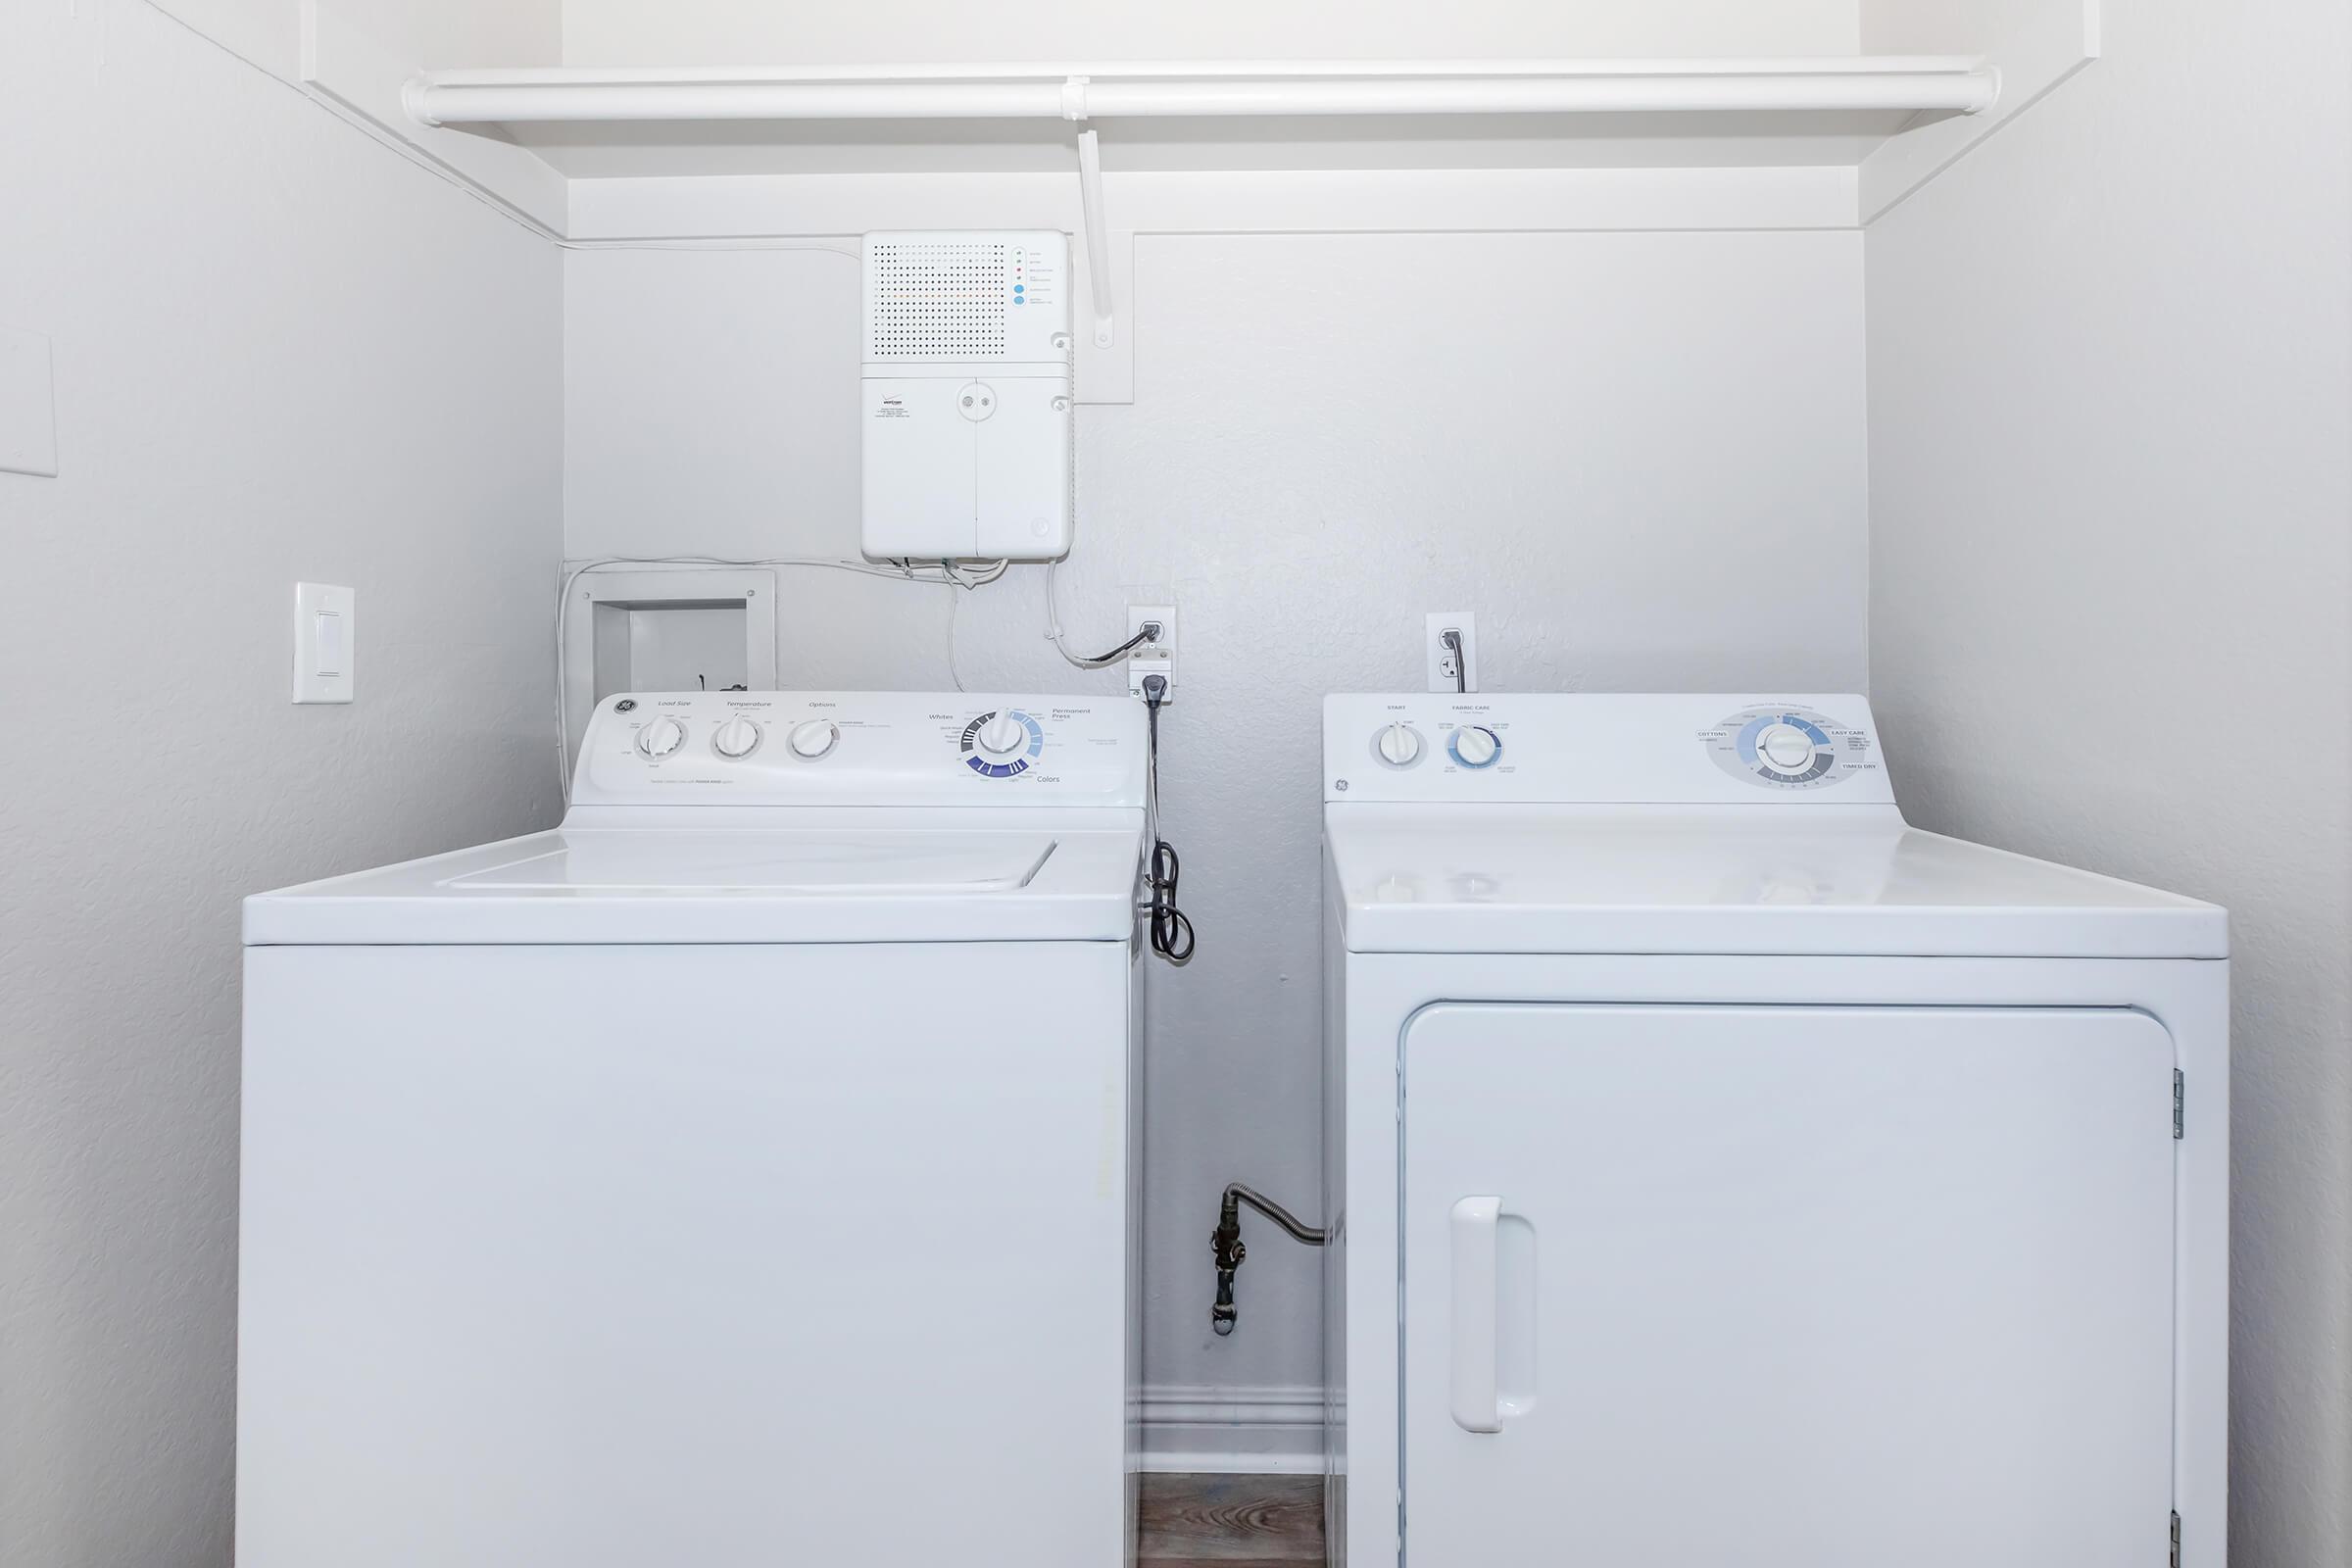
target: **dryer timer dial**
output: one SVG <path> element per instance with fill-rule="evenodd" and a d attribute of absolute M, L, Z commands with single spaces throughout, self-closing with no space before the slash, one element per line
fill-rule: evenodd
<path fill-rule="evenodd" d="M 1830 787 L 1872 764 L 1868 731 L 1807 709 L 1770 706 L 1741 710 L 1701 732 L 1701 740 L 1720 768 L 1746 784 L 1776 790 L 1808 790 Z"/>

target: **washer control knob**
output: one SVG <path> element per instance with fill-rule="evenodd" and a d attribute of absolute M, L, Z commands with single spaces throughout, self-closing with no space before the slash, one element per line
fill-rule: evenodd
<path fill-rule="evenodd" d="M 794 727 L 788 738 L 790 748 L 794 755 L 805 760 L 814 760 L 828 755 L 838 743 L 840 732 L 835 722 L 824 719 L 809 719 Z"/>
<path fill-rule="evenodd" d="M 1802 772 L 1812 763 L 1815 755 L 1813 739 L 1795 726 L 1783 722 L 1768 726 L 1757 737 L 1757 752 L 1762 760 L 1777 773 L 1791 774 Z"/>
<path fill-rule="evenodd" d="M 659 760 L 673 755 L 684 745 L 687 735 L 685 725 L 673 716 L 662 715 L 650 720 L 640 728 L 636 738 L 637 749 L 648 759 Z"/>
<path fill-rule="evenodd" d="M 1420 735 L 1404 721 L 1396 721 L 1380 731 L 1376 739 L 1376 749 L 1381 759 L 1391 765 L 1398 767 L 1409 766 L 1419 760 L 1423 747 Z"/>
<path fill-rule="evenodd" d="M 1456 760 L 1466 767 L 1481 768 L 1494 764 L 1501 749 L 1499 738 L 1491 730 L 1482 726 L 1465 726 L 1455 730 L 1451 743 L 1451 749 Z"/>
<path fill-rule="evenodd" d="M 993 760 L 1003 761 L 1026 751 L 1030 741 L 1029 731 L 1021 716 L 1010 709 L 995 712 L 981 727 L 974 740 L 977 750 Z"/>
<path fill-rule="evenodd" d="M 757 722 L 739 715 L 730 718 L 721 723 L 711 738 L 713 750 L 721 757 L 732 760 L 747 757 L 760 745 L 762 733 Z"/>

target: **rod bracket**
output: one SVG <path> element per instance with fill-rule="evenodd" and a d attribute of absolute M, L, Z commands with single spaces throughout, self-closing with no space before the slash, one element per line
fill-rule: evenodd
<path fill-rule="evenodd" d="M 1114 264 L 1110 254 L 1102 195 L 1098 131 L 1090 124 L 1078 131 L 1078 172 L 1086 248 L 1089 297 L 1092 313 L 1092 338 L 1097 349 L 1108 349 L 1115 340 Z M 1073 85 L 1080 91 L 1082 110 L 1084 78 L 1073 78 L 1065 87 L 1065 95 Z"/>

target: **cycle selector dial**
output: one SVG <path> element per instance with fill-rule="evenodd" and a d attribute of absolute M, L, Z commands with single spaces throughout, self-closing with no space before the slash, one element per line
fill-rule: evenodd
<path fill-rule="evenodd" d="M 992 760 L 1003 760 L 1018 755 L 1027 749 L 1031 736 L 1018 715 L 1009 710 L 994 713 L 981 727 L 974 741 L 975 749 Z"/>
<path fill-rule="evenodd" d="M 789 732 L 788 745 L 794 756 L 807 760 L 815 760 L 829 754 L 839 742 L 840 730 L 834 722 L 824 719 L 810 719 L 796 726 Z"/>
<path fill-rule="evenodd" d="M 663 714 L 650 720 L 639 729 L 636 739 L 636 747 L 648 760 L 661 760 L 676 753 L 685 743 L 687 732 L 683 722 Z"/>
<path fill-rule="evenodd" d="M 739 760 L 752 754 L 760 744 L 763 735 L 757 722 L 742 716 L 733 716 L 722 722 L 712 736 L 712 748 L 718 756 L 731 760 Z"/>
<path fill-rule="evenodd" d="M 1043 725 L 1031 715 L 1012 708 L 981 714 L 966 725 L 958 738 L 963 764 L 983 777 L 1003 779 L 1016 777 L 1029 771 L 1042 754 L 1046 741 Z"/>
<path fill-rule="evenodd" d="M 1494 765 L 1498 759 L 1502 748 L 1499 738 L 1494 731 L 1483 726 L 1461 726 L 1453 732 L 1449 745 L 1454 760 L 1464 767 L 1482 769 Z"/>
<path fill-rule="evenodd" d="M 1422 756 L 1423 744 L 1420 735 L 1407 723 L 1398 720 L 1381 729 L 1375 739 L 1375 749 L 1380 759 L 1389 765 L 1401 768 L 1412 765 Z"/>

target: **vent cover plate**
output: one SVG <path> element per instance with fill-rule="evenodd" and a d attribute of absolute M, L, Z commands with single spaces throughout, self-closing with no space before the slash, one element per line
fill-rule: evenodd
<path fill-rule="evenodd" d="M 867 254 L 868 326 L 867 358 L 878 361 L 996 359 L 1004 355 L 1010 289 L 1008 248 L 1004 242 L 984 240 L 900 239 L 874 239 Z"/>

